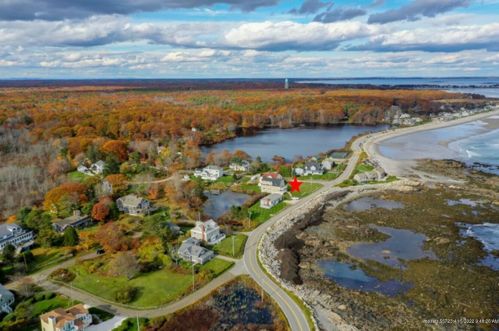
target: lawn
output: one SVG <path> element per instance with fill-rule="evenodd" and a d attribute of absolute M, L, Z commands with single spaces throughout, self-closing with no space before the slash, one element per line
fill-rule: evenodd
<path fill-rule="evenodd" d="M 115 277 L 109 277 L 95 272 L 91 273 L 85 268 L 84 263 L 70 268 L 77 275 L 72 284 L 75 288 L 77 288 L 110 301 L 114 301 L 114 292 L 127 286 L 138 288 L 138 293 L 133 301 L 127 305 L 141 309 L 157 307 L 177 299 L 188 293 L 192 290 L 192 277 L 190 272 L 181 273 L 168 268 L 140 275 L 130 280 L 123 276 Z M 233 263 L 218 259 L 214 259 L 200 267 L 200 271 L 206 271 L 211 272 L 211 276 L 214 277 L 231 267 Z M 199 286 L 209 281 L 210 277 L 203 276 L 203 272 L 196 274 L 196 286 Z"/>
<path fill-rule="evenodd" d="M 214 246 L 213 247 L 214 252 L 223 255 L 231 257 L 238 258 L 242 256 L 244 252 L 244 249 L 247 238 L 247 236 L 243 234 L 236 234 L 238 235 L 233 235 L 226 238 L 222 241 Z M 234 239 L 234 250 L 235 254 L 233 254 L 233 237 Z"/>
<path fill-rule="evenodd" d="M 304 182 L 300 187 L 300 192 L 293 192 L 290 194 L 294 197 L 296 197 L 301 198 L 306 196 L 323 187 L 323 185 L 318 183 L 310 183 Z"/>
<path fill-rule="evenodd" d="M 39 301 L 31 304 L 30 306 L 31 310 L 31 314 L 34 316 L 38 316 L 42 314 L 60 307 L 65 308 L 69 307 L 78 303 L 78 302 L 65 297 L 59 296 L 61 295 L 57 295 L 52 298 Z"/>
<path fill-rule="evenodd" d="M 32 250 L 34 258 L 28 265 L 28 273 L 34 273 L 49 267 L 53 266 L 73 257 L 70 253 L 70 249 L 61 247 L 53 247 L 47 248 L 43 247 L 39 247 Z"/>
<path fill-rule="evenodd" d="M 361 173 L 371 171 L 375 168 L 374 167 L 368 164 L 364 163 L 360 163 L 359 166 L 358 164 L 355 170 L 355 173 Z"/>
<path fill-rule="evenodd" d="M 239 187 L 242 192 L 251 194 L 256 193 L 261 193 L 260 187 L 256 184 L 246 183 L 242 183 L 244 184 L 240 184 Z"/>
<path fill-rule="evenodd" d="M 265 209 L 260 207 L 260 203 L 258 201 L 257 203 L 250 207 L 249 210 L 251 213 L 251 221 L 257 224 L 255 225 L 257 226 L 263 223 L 269 219 L 273 216 L 277 214 L 285 208 L 288 206 L 285 202 L 282 202 L 273 207 L 269 209 Z"/>
<path fill-rule="evenodd" d="M 73 172 L 68 173 L 68 177 L 69 181 L 76 182 L 84 182 L 86 179 L 92 177 L 77 171 L 73 171 Z"/>

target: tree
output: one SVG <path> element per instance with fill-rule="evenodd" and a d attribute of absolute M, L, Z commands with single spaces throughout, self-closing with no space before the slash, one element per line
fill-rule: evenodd
<path fill-rule="evenodd" d="M 91 214 L 92 218 L 98 221 L 102 222 L 106 220 L 110 214 L 112 201 L 109 197 L 104 197 L 100 199 L 100 201 L 93 206 Z"/>
<path fill-rule="evenodd" d="M 88 190 L 86 186 L 80 183 L 69 182 L 60 185 L 47 192 L 43 205 L 45 210 L 60 216 L 69 216 L 72 212 L 72 210 L 78 207 L 82 203 L 88 201 L 88 195 L 87 197 Z"/>
<path fill-rule="evenodd" d="M 128 184 L 126 176 L 122 174 L 110 174 L 112 175 L 108 175 L 105 179 L 111 185 L 112 189 L 112 193 L 117 196 L 121 195 L 122 193 L 128 189 Z"/>
<path fill-rule="evenodd" d="M 48 171 L 49 175 L 53 178 L 56 178 L 61 175 L 69 171 L 70 167 L 68 161 L 65 159 L 53 159 L 48 165 Z"/>
<path fill-rule="evenodd" d="M 115 256 L 109 265 L 109 269 L 108 273 L 112 276 L 126 276 L 129 280 L 136 276 L 140 270 L 138 261 L 133 253 L 129 252 L 118 252 Z"/>
<path fill-rule="evenodd" d="M 77 231 L 72 227 L 70 226 L 66 228 L 63 235 L 63 242 L 64 246 L 76 246 L 79 242 L 79 237 Z"/>
<path fill-rule="evenodd" d="M 13 245 L 9 244 L 5 246 L 2 252 L 2 259 L 4 263 L 11 263 L 15 260 L 14 259 L 16 253 L 16 249 Z"/>
<path fill-rule="evenodd" d="M 128 158 L 128 152 L 127 145 L 124 141 L 118 140 L 110 140 L 103 145 L 101 149 L 104 153 L 113 155 L 113 156 L 117 157 L 120 162 L 125 162 Z"/>
<path fill-rule="evenodd" d="M 109 222 L 101 226 L 95 235 L 96 239 L 99 243 L 106 251 L 111 253 L 119 251 L 124 251 L 129 249 L 130 243 L 128 239 L 125 236 L 123 232 L 118 225 L 113 222 Z"/>

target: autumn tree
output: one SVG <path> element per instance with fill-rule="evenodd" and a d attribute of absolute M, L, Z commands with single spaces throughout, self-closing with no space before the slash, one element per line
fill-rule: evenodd
<path fill-rule="evenodd" d="M 104 153 L 113 155 L 114 156 L 121 162 L 127 161 L 128 157 L 128 152 L 127 145 L 124 141 L 120 140 L 111 140 L 103 144 L 101 149 Z"/>
<path fill-rule="evenodd" d="M 122 174 L 111 174 L 113 175 L 108 175 L 105 179 L 111 186 L 113 195 L 119 196 L 120 195 L 125 191 L 128 189 L 128 184 L 126 176 Z"/>
<path fill-rule="evenodd" d="M 65 159 L 53 159 L 48 165 L 48 171 L 49 175 L 53 178 L 56 178 L 61 175 L 64 174 L 70 170 L 70 166 L 68 161 Z"/>
<path fill-rule="evenodd" d="M 113 202 L 111 198 L 106 196 L 100 199 L 98 203 L 95 204 L 92 208 L 91 216 L 94 219 L 101 222 L 108 220 L 111 215 L 112 208 L 113 206 Z"/>
<path fill-rule="evenodd" d="M 120 251 L 124 251 L 129 249 L 130 243 L 128 239 L 118 225 L 113 222 L 109 222 L 101 226 L 97 232 L 95 238 L 99 243 L 106 251 L 111 253 Z"/>
<path fill-rule="evenodd" d="M 69 182 L 60 185 L 52 189 L 46 193 L 43 205 L 45 210 L 58 215 L 67 217 L 81 204 L 88 201 L 88 190 L 86 186 L 80 183 Z"/>

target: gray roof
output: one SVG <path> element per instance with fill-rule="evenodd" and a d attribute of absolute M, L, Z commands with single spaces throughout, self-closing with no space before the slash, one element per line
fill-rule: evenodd
<path fill-rule="evenodd" d="M 182 243 L 179 249 L 179 254 L 184 255 L 188 255 L 196 257 L 200 257 L 204 255 L 208 254 L 211 252 L 209 250 L 199 245 L 200 241 L 195 238 L 191 237 L 182 242 Z"/>
<path fill-rule="evenodd" d="M 263 175 L 261 180 L 270 184 L 273 186 L 281 187 L 285 185 L 285 184 L 284 180 L 280 174 L 274 173 L 268 173 Z"/>
<path fill-rule="evenodd" d="M 82 221 L 86 220 L 90 218 L 88 215 L 73 215 L 71 216 L 70 216 L 61 220 L 54 221 L 55 224 L 62 226 L 67 225 L 71 225 L 76 223 Z"/>
<path fill-rule="evenodd" d="M 123 205 L 132 206 L 138 206 L 143 201 L 147 201 L 147 200 L 134 194 L 130 194 L 117 199 L 120 200 Z"/>
<path fill-rule="evenodd" d="M 272 193 L 274 194 L 271 194 L 263 198 L 263 199 L 267 199 L 273 201 L 280 201 L 282 199 L 282 195 L 277 193 Z"/>
<path fill-rule="evenodd" d="M 6 288 L 1 284 L 0 285 L 0 298 L 3 297 L 14 297 L 13 293 Z"/>
<path fill-rule="evenodd" d="M 0 224 L 0 240 L 4 238 L 11 237 L 14 233 L 15 232 L 22 232 L 23 230 L 19 225 L 15 224 L 10 224 L 2 223 L 4 224 Z"/>

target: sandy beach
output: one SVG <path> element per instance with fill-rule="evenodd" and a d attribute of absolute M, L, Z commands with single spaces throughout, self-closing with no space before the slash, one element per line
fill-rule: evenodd
<path fill-rule="evenodd" d="M 388 173 L 402 177 L 417 174 L 412 167 L 416 164 L 416 160 L 410 158 L 402 160 L 388 157 L 381 152 L 380 148 L 384 142 L 390 139 L 420 132 L 456 126 L 480 120 L 485 122 L 484 125 L 485 132 L 499 128 L 499 109 L 449 121 L 436 121 L 418 126 L 392 130 L 379 134 L 367 138 L 364 144 L 364 149 L 370 158 L 377 161 Z M 435 148 L 448 148 L 448 144 L 452 142 L 452 139 L 447 140 L 431 142 L 435 144 Z"/>

